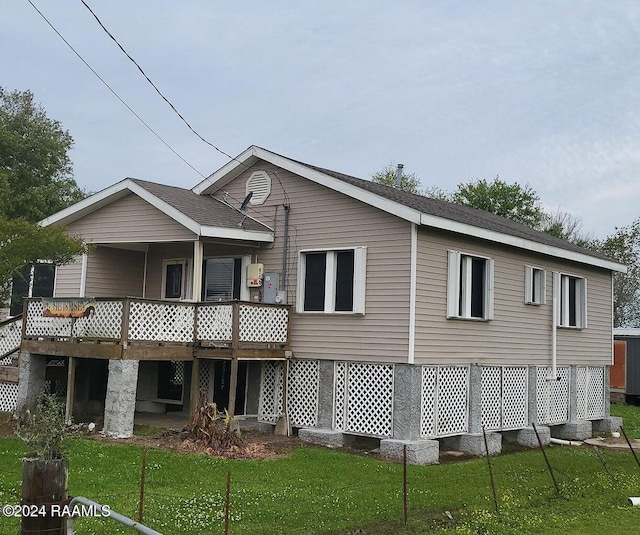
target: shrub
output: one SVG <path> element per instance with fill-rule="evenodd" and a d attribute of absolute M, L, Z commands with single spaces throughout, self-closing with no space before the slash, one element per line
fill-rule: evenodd
<path fill-rule="evenodd" d="M 39 399 L 34 412 L 28 415 L 24 424 L 19 427 L 16 433 L 32 451 L 31 456 L 44 460 L 63 459 L 66 448 L 64 441 L 66 434 L 64 404 L 53 395 L 43 394 Z"/>

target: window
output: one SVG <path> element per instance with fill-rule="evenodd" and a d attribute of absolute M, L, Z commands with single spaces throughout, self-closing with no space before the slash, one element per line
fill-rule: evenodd
<path fill-rule="evenodd" d="M 203 300 L 208 301 L 220 301 L 239 300 L 241 291 L 242 267 L 242 262 L 241 258 L 208 258 L 204 264 L 204 282 L 203 287 L 204 291 Z"/>
<path fill-rule="evenodd" d="M 336 313 L 353 313 L 364 314 L 365 308 L 366 246 L 328 251 L 300 251 L 299 262 L 297 300 L 297 312 Z"/>
<path fill-rule="evenodd" d="M 182 258 L 181 260 L 165 260 L 163 263 L 164 267 L 163 272 L 163 299 L 180 299 L 184 297 L 185 275 L 185 262 Z"/>
<path fill-rule="evenodd" d="M 23 312 L 23 299 L 27 297 L 52 297 L 54 292 L 55 270 L 55 265 L 48 263 L 37 263 L 32 266 L 27 266 L 21 270 L 20 275 L 14 276 L 12 280 L 12 286 L 10 306 L 10 316 L 14 316 Z"/>
<path fill-rule="evenodd" d="M 494 263 L 493 259 L 466 254 L 455 251 L 448 251 L 448 278 L 447 317 L 452 318 L 475 319 L 493 319 L 493 283 Z"/>
<path fill-rule="evenodd" d="M 545 270 L 531 266 L 525 266 L 525 304 L 541 305 L 546 303 L 546 274 Z"/>
<path fill-rule="evenodd" d="M 587 279 L 566 274 L 554 273 L 554 294 L 557 300 L 557 325 L 562 327 L 587 328 Z"/>

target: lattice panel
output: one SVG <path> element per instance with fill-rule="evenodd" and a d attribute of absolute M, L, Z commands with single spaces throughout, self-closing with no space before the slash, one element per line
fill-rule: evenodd
<path fill-rule="evenodd" d="M 605 369 L 601 367 L 577 367 L 577 417 L 580 419 L 599 419 L 604 417 L 604 405 L 605 387 L 604 383 L 605 377 Z"/>
<path fill-rule="evenodd" d="M 528 367 L 504 367 L 502 370 L 502 430 L 523 428 L 528 425 Z"/>
<path fill-rule="evenodd" d="M 258 420 L 263 422 L 276 423 L 278 418 L 283 412 L 283 390 L 284 366 L 282 362 L 264 361 L 262 367 L 261 385 L 258 416 Z"/>
<path fill-rule="evenodd" d="M 32 337 L 53 338 L 67 338 L 71 336 L 72 319 L 68 318 L 59 318 L 43 317 L 42 315 L 44 308 L 42 301 L 29 301 L 27 308 L 25 336 Z"/>
<path fill-rule="evenodd" d="M 198 310 L 197 321 L 197 339 L 207 341 L 223 341 L 230 342 L 232 338 L 232 325 L 233 305 L 201 305 Z"/>
<path fill-rule="evenodd" d="M 205 359 L 198 359 L 199 368 L 198 385 L 199 390 L 205 390 L 207 393 L 207 399 L 210 400 L 210 394 L 211 372 L 212 367 L 210 361 Z"/>
<path fill-rule="evenodd" d="M 422 366 L 422 373 L 421 402 L 421 437 L 432 437 L 436 435 L 436 418 L 437 396 L 437 377 L 438 371 L 437 367 L 429 366 Z"/>
<path fill-rule="evenodd" d="M 175 384 L 184 385 L 185 373 L 185 365 L 183 361 L 171 361 L 174 366 L 174 373 L 172 382 Z"/>
<path fill-rule="evenodd" d="M 502 369 L 499 367 L 482 367 L 481 374 L 481 392 L 482 416 L 481 421 L 483 426 L 488 430 L 496 430 L 502 428 Z"/>
<path fill-rule="evenodd" d="M 394 369 L 393 365 L 383 365 L 348 362 L 347 367 L 347 389 L 346 426 L 345 431 L 372 436 L 388 436 L 392 435 L 393 401 Z"/>
<path fill-rule="evenodd" d="M 13 383 L 6 383 L 0 382 L 0 412 L 12 412 L 15 410 L 18 391 L 18 385 Z"/>
<path fill-rule="evenodd" d="M 122 325 L 123 301 L 100 301 L 96 303 L 94 314 L 88 317 L 77 318 L 73 325 L 73 336 L 78 338 L 121 339 Z"/>
<path fill-rule="evenodd" d="M 66 398 L 66 381 L 54 380 L 46 380 L 44 386 L 44 394 L 51 394 L 59 398 Z"/>
<path fill-rule="evenodd" d="M 241 342 L 285 343 L 287 341 L 288 325 L 288 308 L 284 307 L 280 307 L 249 305 L 239 305 L 239 312 L 240 316 L 239 323 L 239 338 Z"/>
<path fill-rule="evenodd" d="M 300 427 L 313 427 L 317 426 L 318 404 L 319 378 L 319 361 L 315 360 L 291 360 L 289 363 L 289 370 L 287 384 L 287 412 L 292 425 Z"/>
<path fill-rule="evenodd" d="M 347 374 L 347 362 L 335 362 L 334 369 L 334 428 L 337 430 L 345 430 L 346 422 L 346 396 Z"/>
<path fill-rule="evenodd" d="M 442 436 L 459 434 L 468 432 L 468 393 L 469 367 L 439 367 L 437 383 L 437 421 L 436 432 L 437 436 Z"/>
<path fill-rule="evenodd" d="M 557 375 L 560 380 L 548 380 L 551 373 L 551 367 L 545 366 L 538 366 L 536 372 L 536 392 L 537 418 L 540 423 L 549 424 L 555 424 L 566 423 L 569 418 L 569 378 L 570 372 L 569 367 L 557 367 Z"/>
<path fill-rule="evenodd" d="M 194 332 L 194 305 L 155 303 L 132 301 L 130 305 L 129 325 L 128 336 L 130 340 L 143 341 L 170 342 L 193 342 Z"/>
<path fill-rule="evenodd" d="M 13 321 L 0 325 L 0 356 L 8 354 L 20 349 L 22 330 L 22 319 Z M 11 363 L 11 356 L 4 359 L 0 359 L 0 365 L 6 365 Z"/>

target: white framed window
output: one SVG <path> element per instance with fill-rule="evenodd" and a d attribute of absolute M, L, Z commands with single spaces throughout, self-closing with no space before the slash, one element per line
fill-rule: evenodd
<path fill-rule="evenodd" d="M 299 252 L 296 312 L 365 314 L 366 258 L 366 247 L 352 247 L 350 248 L 338 248 L 331 250 L 307 250 Z"/>
<path fill-rule="evenodd" d="M 162 299 L 181 299 L 185 297 L 186 283 L 186 259 L 168 259 L 163 261 L 162 290 Z"/>
<path fill-rule="evenodd" d="M 494 270 L 494 259 L 453 251 L 448 251 L 448 280 L 447 303 L 447 318 L 491 320 L 494 316 L 494 292 L 493 288 Z"/>
<path fill-rule="evenodd" d="M 554 296 L 556 297 L 557 315 L 557 326 L 569 328 L 587 328 L 587 279 L 582 277 L 572 275 L 563 273 L 554 273 Z"/>
<path fill-rule="evenodd" d="M 525 265 L 525 303 L 533 305 L 542 305 L 546 303 L 546 273 L 544 269 L 528 265 Z"/>

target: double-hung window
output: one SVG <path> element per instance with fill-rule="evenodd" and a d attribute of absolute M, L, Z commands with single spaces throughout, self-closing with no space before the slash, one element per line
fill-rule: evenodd
<path fill-rule="evenodd" d="M 336 313 L 365 314 L 366 247 L 355 247 L 330 250 L 315 250 L 301 251 L 299 255 L 297 299 L 297 312 Z"/>
<path fill-rule="evenodd" d="M 456 251 L 448 251 L 448 281 L 447 304 L 447 316 L 451 318 L 493 320 L 494 298 L 493 284 L 494 274 L 494 261 L 490 258 L 467 254 Z"/>
<path fill-rule="evenodd" d="M 557 325 L 561 327 L 587 328 L 587 279 L 567 274 L 559 273 L 554 273 L 554 295 L 556 296 L 557 316 Z"/>
<path fill-rule="evenodd" d="M 546 303 L 546 273 L 544 269 L 539 268 L 528 265 L 525 268 L 525 303 L 533 305 L 542 305 Z"/>

